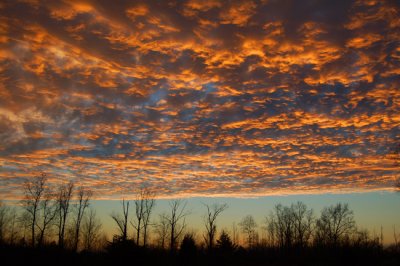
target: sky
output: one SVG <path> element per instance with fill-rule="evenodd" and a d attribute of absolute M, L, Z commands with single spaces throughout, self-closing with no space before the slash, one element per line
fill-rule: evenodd
<path fill-rule="evenodd" d="M 57 185 L 71 180 L 94 191 L 96 200 L 115 200 L 134 197 L 138 187 L 150 187 L 163 199 L 181 197 L 189 198 L 218 197 L 233 200 L 251 197 L 262 201 L 271 197 L 306 195 L 316 203 L 321 199 L 345 193 L 357 197 L 381 195 L 392 204 L 395 179 L 400 177 L 399 156 L 400 144 L 400 27 L 399 4 L 395 1 L 216 1 L 212 0 L 164 1 L 56 1 L 12 0 L 0 2 L 0 194 L 2 199 L 13 200 L 21 197 L 21 184 L 41 172 L 47 173 L 50 184 Z"/>
<path fill-rule="evenodd" d="M 325 194 L 290 195 L 270 196 L 251 198 L 243 198 L 223 197 L 219 198 L 211 197 L 198 197 L 186 198 L 182 204 L 186 204 L 185 210 L 188 215 L 186 219 L 187 226 L 186 231 L 193 233 L 196 238 L 201 241 L 203 240 L 203 234 L 205 230 L 204 221 L 206 210 L 205 204 L 211 206 L 214 204 L 227 204 L 227 209 L 220 214 L 217 219 L 217 235 L 223 230 L 228 232 L 232 236 L 232 226 L 235 225 L 239 234 L 239 242 L 245 245 L 245 235 L 241 234 L 239 224 L 246 215 L 252 215 L 257 225 L 256 229 L 261 239 L 266 237 L 266 218 L 277 204 L 288 206 L 299 201 L 305 203 L 308 208 L 313 210 L 314 217 L 319 218 L 323 208 L 340 203 L 348 203 L 350 208 L 353 212 L 358 230 L 369 230 L 369 237 L 380 238 L 382 228 L 383 242 L 386 245 L 394 243 L 394 229 L 397 235 L 400 231 L 400 211 L 399 213 L 400 198 L 399 194 L 384 192 L 367 192 L 365 193 Z M 110 214 L 115 214 L 122 213 L 121 201 L 111 200 L 98 200 L 91 203 L 102 223 L 103 230 L 109 239 L 115 234 L 119 234 L 118 229 Z M 155 224 L 158 220 L 160 214 L 166 213 L 170 213 L 170 200 L 166 199 L 160 199 L 156 201 L 152 217 Z M 129 225 L 128 232 L 130 236 L 134 235 L 133 227 Z M 131 209 L 130 217 L 133 219 L 135 209 Z M 150 240 L 155 240 L 156 235 L 152 234 Z"/>

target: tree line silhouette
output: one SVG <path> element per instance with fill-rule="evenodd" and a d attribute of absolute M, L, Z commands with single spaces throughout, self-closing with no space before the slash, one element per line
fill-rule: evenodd
<path fill-rule="evenodd" d="M 400 243 L 397 242 L 398 236 L 394 230 L 395 243 L 387 247 L 383 247 L 383 235 L 372 235 L 366 230 L 361 230 L 357 227 L 353 212 L 346 203 L 339 203 L 323 208 L 319 217 L 301 201 L 287 206 L 278 203 L 265 218 L 263 224 L 259 226 L 252 215 L 245 215 L 237 226 L 234 222 L 231 230 L 217 230 L 217 219 L 228 207 L 226 203 L 205 204 L 203 218 L 204 232 L 200 234 L 188 228 L 186 219 L 189 214 L 185 199 L 170 200 L 168 210 L 153 218 L 153 213 L 156 202 L 156 193 L 148 188 L 141 188 L 133 201 L 122 199 L 121 210 L 113 210 L 110 215 L 118 232 L 112 239 L 108 239 L 103 232 L 101 221 L 90 204 L 94 193 L 81 185 L 77 187 L 71 182 L 53 186 L 48 185 L 46 174 L 42 174 L 24 183 L 23 197 L 18 210 L 0 202 L 0 243 L 3 262 L 13 264 L 27 260 L 34 260 L 43 255 L 56 260 L 62 258 L 57 264 L 64 265 L 76 264 L 81 265 L 91 264 L 106 265 L 110 263 L 122 263 L 127 259 L 135 264 L 158 265 L 305 265 L 313 264 L 321 265 L 397 265 L 400 261 Z M 133 235 L 128 234 L 130 226 L 134 231 Z M 259 227 L 265 233 L 260 236 Z M 49 265 L 55 262 L 50 260 Z"/>

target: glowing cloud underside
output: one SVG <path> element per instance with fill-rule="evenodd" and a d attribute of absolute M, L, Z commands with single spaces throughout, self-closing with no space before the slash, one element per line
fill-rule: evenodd
<path fill-rule="evenodd" d="M 0 80 L 0 193 L 3 198 L 16 198 L 23 181 L 41 171 L 47 172 L 53 184 L 72 179 L 92 188 L 100 198 L 116 198 L 128 194 L 141 185 L 155 187 L 160 197 L 206 195 L 246 196 L 291 193 L 311 193 L 382 190 L 390 189 L 399 175 L 400 97 L 400 7 L 385 1 L 191 1 L 120 1 L 10 1 L 0 3 Z"/>

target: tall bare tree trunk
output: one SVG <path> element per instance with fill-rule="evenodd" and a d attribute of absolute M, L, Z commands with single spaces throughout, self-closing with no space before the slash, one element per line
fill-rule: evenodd
<path fill-rule="evenodd" d="M 40 232 L 38 241 L 38 245 L 41 246 L 43 245 L 46 231 L 51 224 L 51 223 L 54 219 L 55 218 L 57 213 L 55 209 L 55 205 L 53 205 L 52 194 L 47 188 L 46 190 L 46 194 L 44 194 L 44 198 L 41 202 L 41 212 L 42 214 L 41 221 L 40 225 L 37 225 L 38 228 Z"/>
<path fill-rule="evenodd" d="M 58 203 L 57 210 L 59 215 L 58 234 L 58 244 L 60 247 L 64 247 L 65 227 L 68 216 L 71 197 L 72 197 L 73 189 L 74 186 L 72 182 L 68 182 L 70 183 L 63 185 L 59 188 L 59 192 L 57 200 L 57 205 Z"/>
<path fill-rule="evenodd" d="M 27 214 L 27 218 L 29 219 L 29 225 L 31 232 L 31 246 L 35 248 L 36 240 L 36 233 L 35 229 L 37 224 L 37 218 L 40 206 L 40 204 L 44 191 L 47 178 L 45 173 L 42 173 L 41 175 L 34 178 L 34 180 L 28 181 L 24 184 L 24 190 L 25 198 L 22 203 Z"/>
<path fill-rule="evenodd" d="M 86 208 L 89 206 L 90 197 L 92 196 L 92 192 L 88 190 L 86 190 L 82 187 L 80 187 L 78 191 L 78 196 L 77 203 L 76 207 L 77 213 L 75 220 L 75 227 L 74 246 L 74 250 L 77 251 L 78 250 L 80 233 L 81 223 L 85 213 Z"/>
<path fill-rule="evenodd" d="M 177 240 L 179 238 L 183 231 L 186 226 L 186 223 L 185 218 L 188 214 L 185 210 L 186 206 L 186 202 L 184 202 L 184 204 L 182 200 L 175 200 L 171 202 L 170 203 L 171 212 L 170 214 L 166 216 L 167 221 L 170 228 L 170 242 L 169 240 L 170 251 L 173 252 L 175 251 Z"/>
<path fill-rule="evenodd" d="M 125 205 L 125 201 L 123 198 L 122 203 L 123 212 L 123 216 L 121 219 L 121 216 L 117 214 L 111 214 L 112 219 L 116 222 L 121 233 L 120 240 L 125 241 L 127 240 L 127 233 L 128 227 L 127 229 L 128 224 L 129 212 L 129 200 Z"/>
<path fill-rule="evenodd" d="M 85 219 L 84 219 L 82 231 L 83 231 L 83 236 L 84 248 L 89 251 L 93 249 L 93 246 L 98 239 L 99 237 L 99 233 L 101 229 L 101 225 L 100 220 L 96 217 L 96 213 L 94 209 L 90 208 L 89 207 L 89 212 Z"/>
<path fill-rule="evenodd" d="M 143 246 L 146 246 L 147 242 L 148 225 L 149 225 L 151 213 L 155 204 L 155 194 L 147 188 L 142 188 L 137 195 L 135 202 L 135 207 L 136 221 L 132 222 L 131 223 L 133 227 L 136 231 L 136 244 L 140 246 L 140 236 L 143 231 Z"/>
<path fill-rule="evenodd" d="M 153 192 L 149 191 L 148 190 L 145 194 L 145 200 L 144 198 L 145 203 L 145 207 L 143 225 L 143 246 L 146 247 L 147 245 L 148 231 L 148 227 L 150 223 L 150 219 L 152 211 L 155 205 L 155 195 Z"/>
<path fill-rule="evenodd" d="M 219 214 L 225 210 L 228 207 L 227 204 L 215 204 L 211 206 L 205 205 L 207 209 L 207 213 L 204 218 L 204 221 L 206 229 L 206 235 L 204 236 L 207 246 L 208 250 L 210 250 L 213 248 L 216 232 L 216 220 Z"/>

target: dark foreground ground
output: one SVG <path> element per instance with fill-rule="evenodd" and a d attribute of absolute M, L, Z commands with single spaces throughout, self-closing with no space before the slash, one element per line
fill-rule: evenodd
<path fill-rule="evenodd" d="M 37 248 L 33 249 L 28 247 L 4 246 L 0 246 L 0 265 L 66 265 L 70 266 L 91 265 L 167 265 L 233 265 L 269 265 L 273 266 L 278 265 L 370 265 L 400 266 L 400 252 L 395 249 L 342 248 L 308 248 L 308 249 L 284 251 L 272 248 L 257 248 L 250 250 L 240 248 L 232 252 L 222 252 L 218 250 L 210 252 L 198 250 L 190 250 L 183 252 L 177 252 L 173 254 L 166 250 L 137 248 L 133 247 L 113 247 L 101 252 L 83 252 L 77 253 L 53 247 Z"/>

